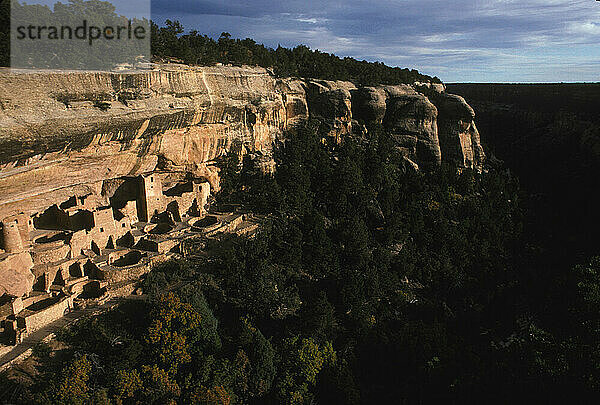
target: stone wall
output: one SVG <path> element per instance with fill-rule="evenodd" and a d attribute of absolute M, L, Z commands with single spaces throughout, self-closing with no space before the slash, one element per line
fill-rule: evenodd
<path fill-rule="evenodd" d="M 204 180 L 195 178 L 189 173 L 152 172 L 138 176 L 114 179 L 101 187 L 91 187 L 82 195 L 75 194 L 63 201 L 59 201 L 44 211 L 23 213 L 16 218 L 12 216 L 2 225 L 9 252 L 0 253 L 0 295 L 7 294 L 18 297 L 29 294 L 34 287 L 39 291 L 48 291 L 53 284 L 62 285 L 69 279 L 85 275 L 82 270 L 91 260 L 105 262 L 102 256 L 107 254 L 114 259 L 115 249 L 132 248 L 141 237 L 134 237 L 139 219 L 148 222 L 156 218 L 160 220 L 181 221 L 183 217 L 202 217 L 206 212 L 205 208 L 211 189 L 210 184 Z M 156 239 L 152 248 L 145 246 L 147 250 L 164 254 L 171 250 L 177 243 L 177 238 L 172 241 L 165 237 Z M 96 277 L 100 274 L 88 266 L 93 274 L 85 274 Z M 19 228 L 19 222 L 27 229 L 23 233 Z M 128 235 L 134 240 L 128 242 Z M 163 181 L 169 181 L 165 187 Z"/>
<path fill-rule="evenodd" d="M 28 334 L 34 332 L 54 321 L 59 319 L 68 311 L 72 309 L 73 305 L 73 299 L 70 297 L 61 297 L 56 303 L 38 311 L 34 312 L 27 310 L 22 311 L 17 317 L 17 325 L 23 325 Z"/>

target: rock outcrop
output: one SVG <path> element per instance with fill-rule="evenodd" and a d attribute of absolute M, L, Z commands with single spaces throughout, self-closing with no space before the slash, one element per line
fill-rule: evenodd
<path fill-rule="evenodd" d="M 352 113 L 351 90 L 357 89 L 352 83 L 339 81 L 311 80 L 304 83 L 306 90 L 306 99 L 310 116 L 321 120 L 327 127 L 329 135 L 334 137 L 339 141 L 346 135 L 352 133 Z"/>
<path fill-rule="evenodd" d="M 403 151 L 405 158 L 418 165 L 430 167 L 440 166 L 441 156 L 436 122 L 437 114 L 437 109 L 426 97 L 407 86 L 386 86 L 385 90 L 387 98 L 385 114 L 383 120 L 384 127 L 391 132 L 397 141 L 397 147 Z"/>
<path fill-rule="evenodd" d="M 343 81 L 276 79 L 267 69 L 247 67 L 191 67 L 180 65 L 160 65 L 153 69 L 126 73 L 94 72 L 53 73 L 40 71 L 0 72 L 0 295 L 23 296 L 35 289 L 48 293 L 54 284 L 65 287 L 84 277 L 100 281 L 121 280 L 140 271 L 139 263 L 148 263 L 173 249 L 190 219 L 202 218 L 209 193 L 220 188 L 215 159 L 226 153 L 252 154 L 266 171 L 272 170 L 272 145 L 285 131 L 310 117 L 320 120 L 326 134 L 341 143 L 345 137 L 374 125 L 381 125 L 394 136 L 396 146 L 413 168 L 428 168 L 449 160 L 459 167 L 481 170 L 484 158 L 472 110 L 463 98 L 445 93 L 443 85 L 426 84 L 362 87 Z"/>
<path fill-rule="evenodd" d="M 428 97 L 438 110 L 437 124 L 438 128 L 440 148 L 445 161 L 452 163 L 458 166 L 481 170 L 485 159 L 485 154 L 481 145 L 480 136 L 475 123 L 475 112 L 461 96 L 446 93 L 443 85 L 416 85 L 416 89 Z"/>

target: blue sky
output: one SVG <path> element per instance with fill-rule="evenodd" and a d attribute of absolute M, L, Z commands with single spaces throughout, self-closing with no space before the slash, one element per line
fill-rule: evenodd
<path fill-rule="evenodd" d="M 225 31 L 239 38 L 249 37 L 274 48 L 279 44 L 290 47 L 302 44 L 324 51 L 371 61 L 382 61 L 389 65 L 414 68 L 427 74 L 436 75 L 446 82 L 547 82 L 600 81 L 600 1 L 589 0 L 273 0 L 152 0 L 152 19 L 161 25 L 167 18 L 181 21 L 188 30 L 194 29 L 214 37 Z M 150 0 L 111 0 L 121 13 L 144 9 L 139 5 Z M 30 2 L 53 2 L 57 0 L 31 0 Z"/>
<path fill-rule="evenodd" d="M 436 75 L 445 81 L 518 82 L 600 81 L 600 2 L 593 0 L 396 0 L 322 0 L 152 0 L 152 16 L 159 23 L 168 18 L 181 20 L 185 27 L 216 37 L 224 30 L 236 37 L 250 37 L 269 46 L 294 46 L 301 43 L 320 50 L 372 61 L 382 61 L 390 65 L 415 68 L 427 74 Z"/>

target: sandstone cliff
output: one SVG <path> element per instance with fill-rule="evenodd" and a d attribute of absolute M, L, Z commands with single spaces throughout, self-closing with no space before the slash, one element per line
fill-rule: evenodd
<path fill-rule="evenodd" d="M 64 263 L 73 266 L 92 261 L 90 248 L 100 257 L 105 249 L 115 249 L 116 239 L 135 232 L 134 222 L 150 222 L 152 216 L 166 210 L 176 217 L 202 211 L 208 188 L 215 190 L 219 187 L 218 171 L 214 165 L 215 158 L 225 153 L 251 153 L 259 158 L 265 171 L 272 170 L 272 143 L 287 130 L 310 116 L 321 120 L 329 135 L 340 141 L 357 128 L 364 134 L 364 124 L 380 124 L 393 134 L 399 149 L 414 167 L 435 167 L 443 161 L 452 161 L 458 166 L 481 170 L 484 158 L 472 110 L 462 98 L 445 93 L 443 86 L 423 84 L 358 88 L 350 82 L 314 80 L 277 79 L 265 69 L 248 67 L 190 67 L 179 65 L 162 65 L 152 70 L 123 73 L 99 72 L 0 72 L 0 292 L 16 296 L 27 294 L 36 282 L 47 289 Z M 42 247 L 38 246 L 32 235 L 52 242 Z M 64 231 L 64 235 L 51 235 L 43 230 Z"/>

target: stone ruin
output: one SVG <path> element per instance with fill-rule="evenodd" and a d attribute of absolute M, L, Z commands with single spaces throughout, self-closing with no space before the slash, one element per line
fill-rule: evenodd
<path fill-rule="evenodd" d="M 97 185 L 98 194 L 75 195 L 40 212 L 21 213 L 4 219 L 1 224 L 0 251 L 0 276 L 3 280 L 0 286 L 0 319 L 6 344 L 16 344 L 25 336 L 56 320 L 74 307 L 74 301 L 90 299 L 100 300 L 107 295 L 109 289 L 116 288 L 135 280 L 148 271 L 153 264 L 166 259 L 178 251 L 181 240 L 203 231 L 188 223 L 205 217 L 211 187 L 207 181 L 173 173 L 154 172 L 137 176 L 106 180 Z"/>
<path fill-rule="evenodd" d="M 224 232 L 253 235 L 259 225 L 255 219 L 232 208 L 206 214 L 210 193 L 219 190 L 219 171 L 215 160 L 231 152 L 241 161 L 244 155 L 252 157 L 256 166 L 265 173 L 274 171 L 273 144 L 284 139 L 287 130 L 310 118 L 320 121 L 322 132 L 341 143 L 345 136 L 369 136 L 367 127 L 381 125 L 394 137 L 395 147 L 412 169 L 435 167 L 446 161 L 459 167 L 482 171 L 485 157 L 474 120 L 474 110 L 460 97 L 446 93 L 443 84 L 417 83 L 410 85 L 358 87 L 349 82 L 274 77 L 267 69 L 253 67 L 195 67 L 163 63 L 138 72 L 94 72 L 12 71 L 0 68 L 0 337 L 12 345 L 78 306 L 130 291 L 134 283 L 155 264 L 174 255 L 194 252 L 198 239 Z"/>

